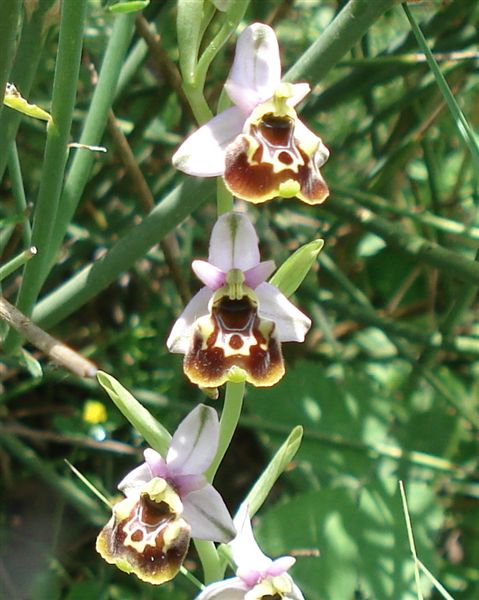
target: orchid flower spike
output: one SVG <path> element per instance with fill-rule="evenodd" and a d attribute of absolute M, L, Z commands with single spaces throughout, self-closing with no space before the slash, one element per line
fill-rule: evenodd
<path fill-rule="evenodd" d="M 154 584 L 161 584 L 173 578 L 178 572 L 186 554 L 191 537 L 225 543 L 229 542 L 236 534 L 233 522 L 220 495 L 206 480 L 204 473 L 210 465 L 216 453 L 219 435 L 219 424 L 217 414 L 213 408 L 199 404 L 180 424 L 172 438 L 166 459 L 153 449 L 144 450 L 145 462 L 129 473 L 117 486 L 127 497 L 113 506 L 113 516 L 97 537 L 96 549 L 107 562 L 128 573 L 134 573 L 139 579 Z"/>
<path fill-rule="evenodd" d="M 215 388 L 228 381 L 246 380 L 256 386 L 272 386 L 284 375 L 284 366 L 280 343 L 288 341 L 302 342 L 311 324 L 310 319 L 301 312 L 275 287 L 265 281 L 275 269 L 274 261 L 260 262 L 257 236 L 253 226 L 245 214 L 230 211 L 218 218 L 211 235 L 208 261 L 195 260 L 192 264 L 193 271 L 205 285 L 191 300 L 175 323 L 167 341 L 168 350 L 185 355 L 184 366 L 185 373 L 192 382 L 203 388 Z"/>
<path fill-rule="evenodd" d="M 259 23 L 254 23 L 245 29 L 239 37 L 234 60 L 225 88 L 234 106 L 222 112 L 200 128 L 183 143 L 173 157 L 173 166 L 191 175 L 205 177 L 222 175 L 228 188 L 236 197 L 255 203 L 260 203 L 278 196 L 287 198 L 295 197 L 311 205 L 322 203 L 330 193 L 319 169 L 329 158 L 329 151 L 320 138 L 304 125 L 298 118 L 294 108 L 311 90 L 307 83 L 289 84 L 281 81 L 281 67 L 278 43 L 274 32 L 269 26 Z"/>
<path fill-rule="evenodd" d="M 287 572 L 295 562 L 294 557 L 284 556 L 274 560 L 264 555 L 254 538 L 248 513 L 248 505 L 243 502 L 234 520 L 238 532 L 236 537 L 230 544 L 234 561 L 237 567 L 236 577 L 208 585 L 195 600 L 263 600 L 267 599 L 284 600 L 304 600 L 302 593 Z"/>

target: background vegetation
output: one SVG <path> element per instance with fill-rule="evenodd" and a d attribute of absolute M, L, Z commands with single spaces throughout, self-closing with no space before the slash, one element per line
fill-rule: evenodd
<path fill-rule="evenodd" d="M 398 481 L 405 484 L 419 558 L 457 600 L 479 596 L 479 489 L 477 392 L 479 384 L 477 307 L 479 219 L 477 213 L 479 158 L 474 130 L 478 121 L 478 4 L 469 0 L 438 0 L 409 5 L 465 117 L 459 113 L 428 64 L 401 6 L 392 0 L 351 0 L 348 8 L 368 13 L 362 38 L 351 24 L 338 31 L 332 23 L 345 2 L 329 0 L 252 0 L 241 23 L 264 21 L 276 28 L 285 70 L 295 80 L 308 80 L 314 87 L 300 114 L 332 151 L 323 171 L 332 191 L 325 205 L 313 208 L 290 200 L 275 200 L 261 208 L 247 207 L 260 235 L 263 256 L 281 262 L 298 246 L 320 236 L 326 241 L 318 262 L 295 297 L 314 322 L 306 343 L 284 347 L 288 370 L 282 384 L 268 390 L 247 389 L 245 414 L 216 482 L 234 510 L 295 423 L 305 425 L 304 443 L 258 516 L 256 532 L 266 552 L 298 556 L 293 574 L 308 600 L 418 599 Z M 0 82 L 11 81 L 25 98 L 55 115 L 58 130 L 4 107 L 0 117 L 1 264 L 35 243 L 39 254 L 2 281 L 3 295 L 51 333 L 72 346 L 123 383 L 170 429 L 204 396 L 184 379 L 180 357 L 167 354 L 164 339 L 185 301 L 199 286 L 190 269 L 191 258 L 204 256 L 215 213 L 213 182 L 191 181 L 170 166 L 171 155 L 195 124 L 182 92 L 177 67 L 176 2 L 154 0 L 141 12 L 115 15 L 104 2 L 75 0 L 79 13 L 86 7 L 85 30 L 73 9 L 69 26 L 84 45 L 56 60 L 59 43 L 59 5 L 51 0 L 11 0 L 11 19 L 5 14 L 0 25 Z M 20 353 L 19 340 L 4 328 L 0 442 L 1 483 L 0 582 L 8 599 L 193 598 L 196 589 L 184 576 L 158 589 L 144 585 L 101 561 L 93 542 L 109 512 L 69 470 L 66 458 L 110 498 L 120 478 L 140 460 L 142 441 L 92 379 L 73 376 L 28 343 Z M 234 42 L 231 38 L 215 59 L 206 79 L 206 97 L 214 110 L 233 56 Z M 103 145 L 109 152 L 70 148 L 65 166 L 64 143 Z M 297 60 L 319 39 L 325 42 L 309 64 Z M 217 33 L 224 17 L 219 12 L 212 18 L 207 38 Z M 424 577 L 424 596 L 441 598 Z M 196 556 L 192 550 L 186 566 L 197 569 Z M 75 53 L 81 51 L 79 74 L 75 74 Z M 339 35 L 332 46 L 324 31 Z"/>

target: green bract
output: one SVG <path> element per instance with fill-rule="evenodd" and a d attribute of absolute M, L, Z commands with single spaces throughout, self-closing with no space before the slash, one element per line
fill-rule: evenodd
<path fill-rule="evenodd" d="M 324 244 L 324 240 L 320 239 L 311 242 L 301 247 L 286 260 L 271 278 L 270 283 L 276 287 L 287 297 L 291 296 L 299 287 L 314 264 Z"/>

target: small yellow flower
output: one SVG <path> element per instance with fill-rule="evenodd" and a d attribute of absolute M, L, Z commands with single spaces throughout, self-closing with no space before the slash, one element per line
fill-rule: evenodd
<path fill-rule="evenodd" d="M 89 400 L 85 402 L 83 410 L 83 420 L 87 423 L 93 425 L 104 423 L 107 419 L 107 412 L 104 404 L 98 401 L 93 400 Z"/>

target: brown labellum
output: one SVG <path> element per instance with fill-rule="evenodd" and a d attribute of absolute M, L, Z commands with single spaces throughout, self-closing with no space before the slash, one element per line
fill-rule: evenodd
<path fill-rule="evenodd" d="M 212 313 L 199 319 L 195 328 L 190 348 L 185 357 L 184 368 L 186 374 L 192 382 L 203 387 L 217 387 L 229 380 L 229 372 L 234 367 L 243 369 L 247 381 L 257 386 L 272 386 L 285 374 L 280 345 L 276 337 L 274 323 L 258 316 L 257 307 L 250 297 L 246 295 L 240 299 L 233 300 L 226 296 L 219 299 L 212 308 Z"/>
<path fill-rule="evenodd" d="M 133 573 L 141 580 L 154 584 L 161 584 L 173 578 L 179 570 L 188 549 L 190 538 L 190 526 L 174 512 L 168 502 L 161 500 L 156 502 L 147 491 L 141 493 L 138 499 L 127 498 L 114 507 L 114 513 L 112 518 L 99 534 L 96 545 L 97 550 L 104 559 L 127 573 Z"/>
<path fill-rule="evenodd" d="M 269 113 L 263 116 L 258 123 L 249 124 L 248 132 L 237 137 L 233 143 L 226 149 L 224 180 L 230 191 L 239 198 L 256 203 L 261 203 L 277 196 L 288 197 L 296 197 L 309 204 L 319 204 L 329 196 L 329 190 L 319 170 L 324 161 L 320 138 L 316 148 L 308 152 L 302 148 L 299 141 L 295 136 L 295 128 L 293 119 L 287 116 L 279 117 Z"/>

